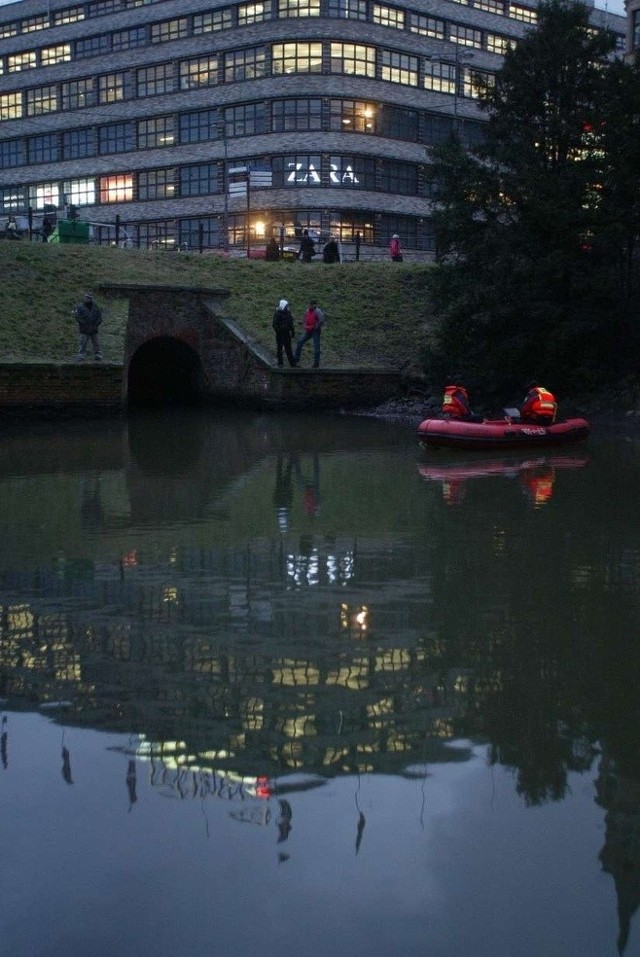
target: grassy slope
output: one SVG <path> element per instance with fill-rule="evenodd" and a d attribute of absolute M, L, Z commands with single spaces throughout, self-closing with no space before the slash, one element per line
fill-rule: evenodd
<path fill-rule="evenodd" d="M 326 311 L 329 323 L 322 340 L 324 364 L 397 367 L 416 360 L 420 338 L 428 315 L 427 296 L 430 266 L 386 263 L 352 263 L 343 265 L 267 263 L 262 261 L 226 260 L 214 255 L 183 254 L 68 245 L 57 246 L 0 240 L 0 266 L 3 278 L 2 310 L 0 314 L 0 362 L 69 360 L 75 353 L 77 327 L 70 311 L 85 289 L 93 290 L 108 281 L 209 286 L 228 288 L 232 294 L 226 312 L 248 333 L 273 352 L 272 313 L 280 297 L 288 299 L 300 332 L 302 315 L 310 297 L 315 296 Z M 107 361 L 121 362 L 126 315 L 122 304 L 108 303 L 100 341 Z"/>

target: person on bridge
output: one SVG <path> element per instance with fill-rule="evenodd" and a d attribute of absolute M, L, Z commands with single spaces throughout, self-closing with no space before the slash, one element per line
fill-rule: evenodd
<path fill-rule="evenodd" d="M 286 299 L 281 299 L 278 304 L 273 317 L 272 324 L 276 338 L 277 360 L 278 366 L 283 366 L 283 350 L 286 354 L 290 366 L 294 367 L 296 364 L 293 354 L 291 345 L 294 332 L 294 321 Z"/>
<path fill-rule="evenodd" d="M 313 340 L 314 355 L 313 368 L 319 368 L 320 362 L 320 341 L 321 331 L 326 321 L 325 316 L 322 310 L 318 305 L 316 300 L 312 299 L 309 304 L 304 316 L 304 331 L 297 343 L 294 358 L 295 365 L 299 364 L 301 354 L 303 346 L 311 339 Z"/>
<path fill-rule="evenodd" d="M 520 409 L 520 417 L 522 422 L 543 425 L 551 425 L 555 421 L 557 410 L 557 403 L 554 395 L 545 388 L 536 380 L 533 380 L 526 385 L 527 392 Z"/>
<path fill-rule="evenodd" d="M 86 355 L 87 345 L 90 339 L 93 347 L 95 361 L 102 361 L 102 355 L 98 340 L 98 329 L 102 321 L 102 313 L 89 292 L 83 296 L 83 301 L 74 308 L 73 313 L 78 323 L 79 345 L 76 361 L 83 362 Z"/>

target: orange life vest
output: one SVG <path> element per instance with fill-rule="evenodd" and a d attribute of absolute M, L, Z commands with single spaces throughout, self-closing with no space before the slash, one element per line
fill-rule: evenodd
<path fill-rule="evenodd" d="M 470 411 L 467 391 L 462 386 L 454 385 L 449 385 L 445 387 L 442 407 L 442 412 L 452 416 L 464 416 L 468 415 Z"/>
<path fill-rule="evenodd" d="M 531 416 L 538 418 L 547 419 L 552 423 L 555 419 L 557 404 L 554 395 L 543 387 L 539 386 L 531 389 L 525 398 L 521 411 L 522 417 Z"/>

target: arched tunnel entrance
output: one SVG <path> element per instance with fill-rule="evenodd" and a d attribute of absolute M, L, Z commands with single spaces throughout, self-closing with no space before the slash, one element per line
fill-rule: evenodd
<path fill-rule="evenodd" d="M 199 356 L 189 345 L 171 337 L 158 337 L 147 342 L 135 352 L 129 364 L 128 373 L 128 405 L 136 407 L 162 405 L 195 405 L 203 402 L 203 371 Z"/>

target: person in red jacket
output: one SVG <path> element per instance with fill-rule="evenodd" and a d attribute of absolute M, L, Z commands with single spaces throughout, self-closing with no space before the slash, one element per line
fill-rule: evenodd
<path fill-rule="evenodd" d="M 554 395 L 545 388 L 536 380 L 533 380 L 526 385 L 527 392 L 520 409 L 520 415 L 521 421 L 541 425 L 551 425 L 555 420 L 557 409 L 557 403 Z"/>
<path fill-rule="evenodd" d="M 320 364 L 320 343 L 321 331 L 326 321 L 326 318 L 323 311 L 319 306 L 316 300 L 312 299 L 304 315 L 303 324 L 304 330 L 302 336 L 298 339 L 294 356 L 294 364 L 299 366 L 302 349 L 305 343 L 312 339 L 314 353 L 313 368 L 318 368 Z"/>
<path fill-rule="evenodd" d="M 448 417 L 460 419 L 468 419 L 472 416 L 467 389 L 461 381 L 459 376 L 453 376 L 451 379 L 451 384 L 446 385 L 444 391 L 442 407 L 442 413 Z"/>

